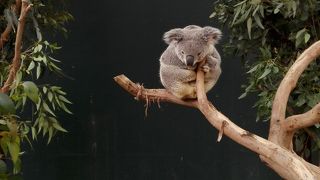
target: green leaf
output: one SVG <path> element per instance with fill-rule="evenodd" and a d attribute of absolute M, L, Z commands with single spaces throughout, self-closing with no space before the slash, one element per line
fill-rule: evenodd
<path fill-rule="evenodd" d="M 274 12 L 274 14 L 278 14 L 276 13 L 280 12 L 280 8 L 284 5 L 283 3 L 279 3 L 275 9 Z"/>
<path fill-rule="evenodd" d="M 46 89 L 48 88 L 44 86 L 43 89 L 44 94 L 46 94 L 48 89 Z"/>
<path fill-rule="evenodd" d="M 51 127 L 49 127 L 48 134 L 48 139 L 47 144 L 49 144 L 50 143 L 53 136 L 53 128 Z"/>
<path fill-rule="evenodd" d="M 68 99 L 61 95 L 57 96 L 59 97 L 59 99 L 66 103 L 71 104 L 73 103 L 68 100 Z"/>
<path fill-rule="evenodd" d="M 253 11 L 252 16 L 255 16 L 257 12 L 260 8 L 260 5 L 257 5 L 256 9 Z"/>
<path fill-rule="evenodd" d="M 310 35 L 309 33 L 306 33 L 304 37 L 304 40 L 305 44 L 309 41 L 311 36 Z"/>
<path fill-rule="evenodd" d="M 296 33 L 296 34 L 295 38 L 298 39 L 302 34 L 306 32 L 306 29 L 304 28 L 300 30 Z"/>
<path fill-rule="evenodd" d="M 7 145 L 10 140 L 11 139 L 7 136 L 9 135 L 4 135 L 6 136 L 3 136 L 0 140 L 1 149 L 3 152 L 6 157 L 8 154 L 8 145 Z"/>
<path fill-rule="evenodd" d="M 7 143 L 9 152 L 12 159 L 13 163 L 16 163 L 18 159 L 20 151 L 20 138 L 17 136 L 11 138 L 13 139 Z"/>
<path fill-rule="evenodd" d="M 306 99 L 304 94 L 300 94 L 302 95 L 299 95 L 297 101 L 296 100 L 296 105 L 297 107 L 301 107 L 302 105 L 306 103 Z"/>
<path fill-rule="evenodd" d="M 29 73 L 35 66 L 35 65 L 34 61 L 30 61 L 32 62 L 30 63 L 27 70 L 25 70 Z"/>
<path fill-rule="evenodd" d="M 31 99 L 34 103 L 37 103 L 39 100 L 39 90 L 35 83 L 31 81 L 26 81 L 22 84 L 24 88 L 24 92 L 26 93 L 27 97 Z"/>
<path fill-rule="evenodd" d="M 53 99 L 53 95 L 49 90 L 48 94 L 48 98 L 51 103 Z"/>
<path fill-rule="evenodd" d="M 247 96 L 247 92 L 243 93 L 240 97 L 239 95 L 238 99 L 241 99 Z"/>
<path fill-rule="evenodd" d="M 70 114 L 73 114 L 65 105 L 64 103 L 60 102 L 60 107 L 66 112 Z"/>
<path fill-rule="evenodd" d="M 8 95 L 5 94 L 0 92 L 0 115 L 15 114 L 16 112 L 15 106 L 13 102 Z"/>
<path fill-rule="evenodd" d="M 41 51 L 43 47 L 41 44 L 38 44 L 34 49 L 34 51 L 32 52 L 36 53 Z"/>
<path fill-rule="evenodd" d="M 248 71 L 246 73 L 250 74 L 251 73 L 257 70 L 257 68 L 261 65 L 259 64 L 256 65 Z"/>
<path fill-rule="evenodd" d="M 233 6 L 235 7 L 239 6 L 247 2 L 247 0 L 244 0 L 240 2 Z"/>
<path fill-rule="evenodd" d="M 297 5 L 295 1 L 291 1 L 292 5 L 291 3 L 293 13 L 293 17 L 297 16 L 296 15 L 297 9 Z"/>
<path fill-rule="evenodd" d="M 33 140 L 37 140 L 37 133 L 35 127 L 31 127 L 32 137 Z"/>
<path fill-rule="evenodd" d="M 251 35 L 252 23 L 252 18 L 250 18 L 252 17 L 248 18 L 247 23 L 247 27 L 249 39 L 251 39 Z"/>
<path fill-rule="evenodd" d="M 259 9 L 259 10 L 261 17 L 265 18 L 264 17 L 264 7 L 261 5 Z"/>
<path fill-rule="evenodd" d="M 234 25 L 241 11 L 241 5 L 239 8 L 238 6 L 235 10 L 236 13 L 235 14 L 232 22 L 231 25 L 232 27 Z"/>
<path fill-rule="evenodd" d="M 268 68 L 266 69 L 265 69 L 264 73 L 258 78 L 259 80 L 262 79 L 268 75 L 271 71 L 272 70 Z"/>
<path fill-rule="evenodd" d="M 36 77 L 38 80 L 41 74 L 41 64 L 39 63 L 38 62 L 36 74 Z"/>
<path fill-rule="evenodd" d="M 13 174 L 18 174 L 21 170 L 21 160 L 19 157 L 16 162 L 15 164 L 14 162 Z M 13 180 L 23 180 L 21 176 L 14 176 L 14 179 Z M 9 179 L 11 180 L 13 179 Z"/>
<path fill-rule="evenodd" d="M 210 18 L 214 18 L 217 14 L 218 13 L 214 12 L 208 17 Z"/>
<path fill-rule="evenodd" d="M 308 34 L 307 37 L 305 35 L 307 33 L 307 29 L 304 28 L 300 30 L 296 33 L 295 40 L 296 38 L 295 46 L 298 47 L 299 47 L 300 44 L 304 41 L 306 41 L 306 39 L 307 38 L 307 40 L 309 40 L 308 38 Z"/>
<path fill-rule="evenodd" d="M 52 122 L 52 126 L 56 129 L 63 132 L 68 132 L 68 131 L 61 127 L 61 126 L 58 122 L 54 122 L 53 124 Z"/>
<path fill-rule="evenodd" d="M 56 117 L 56 116 L 53 112 L 49 107 L 47 103 L 43 102 L 43 108 L 52 115 Z"/>
<path fill-rule="evenodd" d="M 255 21 L 257 24 L 261 29 L 265 29 L 261 22 L 260 18 L 257 14 L 255 15 L 254 16 Z"/>

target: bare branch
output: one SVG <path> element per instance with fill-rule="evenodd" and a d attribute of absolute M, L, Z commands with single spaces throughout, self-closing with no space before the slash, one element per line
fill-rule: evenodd
<path fill-rule="evenodd" d="M 214 127 L 218 129 L 227 136 L 236 142 L 261 155 L 266 163 L 281 176 L 287 179 L 320 179 L 320 174 L 315 167 L 293 153 L 267 140 L 249 132 L 237 126 L 229 119 L 221 113 L 208 101 L 204 90 L 203 73 L 202 71 L 198 71 L 197 78 L 197 89 L 198 103 L 195 101 L 186 102 L 177 98 L 163 89 L 145 89 L 131 81 L 123 75 L 118 76 L 114 78 L 118 84 L 131 94 L 139 99 L 146 101 L 147 99 L 154 102 L 161 101 L 169 102 L 187 106 L 196 107 L 204 114 L 207 119 Z"/>
<path fill-rule="evenodd" d="M 278 89 L 273 103 L 271 119 L 270 123 L 269 140 L 279 145 L 288 149 L 292 149 L 292 141 L 293 133 L 284 129 L 281 125 L 285 118 L 286 108 L 289 96 L 291 92 L 295 87 L 299 77 L 302 73 L 313 60 L 320 55 L 320 41 L 317 41 L 311 46 L 303 52 L 291 67 L 283 79 Z"/>
<path fill-rule="evenodd" d="M 293 131 L 299 129 L 300 129 L 314 125 L 320 122 L 320 103 L 319 103 L 310 110 L 308 112 L 301 114 L 291 116 L 287 118 L 286 119 L 286 120 L 282 122 L 282 128 L 288 131 Z"/>
<path fill-rule="evenodd" d="M 21 47 L 23 34 L 26 18 L 27 14 L 33 5 L 28 2 L 29 1 L 23 0 L 22 1 L 21 10 L 18 24 L 16 37 L 15 44 L 15 53 L 12 62 L 8 77 L 4 85 L 1 89 L 1 92 L 5 93 L 8 92 L 13 81 L 20 66 L 21 52 Z M 17 0 L 16 2 L 20 2 L 21 1 Z"/>
<path fill-rule="evenodd" d="M 320 179 L 320 174 L 312 169 L 313 165 L 310 164 L 311 167 L 309 167 L 309 163 L 305 162 L 302 158 L 291 152 L 267 140 L 249 132 L 241 128 L 235 124 L 229 119 L 216 109 L 207 99 L 204 87 L 204 73 L 198 69 L 197 76 L 197 88 L 198 106 L 199 110 L 203 113 L 209 122 L 217 129 L 224 132 L 224 134 L 236 142 L 255 152 L 259 154 L 262 158 L 268 165 L 270 167 L 281 176 L 286 179 Z M 218 128 L 223 127 L 223 130 Z"/>
<path fill-rule="evenodd" d="M 156 102 L 159 104 L 160 100 L 162 102 L 169 102 L 173 103 L 190 107 L 197 107 L 197 101 L 184 101 L 178 98 L 170 93 L 166 90 L 164 89 L 146 89 L 141 85 L 133 83 L 133 82 L 124 75 L 120 75 L 115 77 L 114 76 L 114 80 L 122 87 L 131 94 L 138 100 L 142 100 L 150 102 Z"/>

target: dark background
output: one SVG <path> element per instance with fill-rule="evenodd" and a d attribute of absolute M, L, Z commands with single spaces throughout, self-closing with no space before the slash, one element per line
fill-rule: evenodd
<path fill-rule="evenodd" d="M 73 0 L 70 4 L 70 10 L 76 19 L 68 27 L 70 33 L 67 39 L 56 37 L 56 41 L 63 45 L 63 49 L 57 54 L 57 58 L 63 60 L 64 70 L 76 80 L 62 79 L 53 79 L 52 82 L 64 86 L 74 104 L 71 106 L 74 116 L 64 115 L 60 116 L 62 123 L 69 133 L 58 135 L 48 146 L 43 139 L 34 143 L 34 150 L 26 147 L 26 153 L 23 157 L 23 175 L 25 180 L 43 179 L 49 180 L 193 180 L 232 179 L 236 180 L 275 179 L 280 179 L 259 160 L 258 156 L 225 137 L 220 143 L 216 143 L 218 132 L 210 125 L 199 111 L 176 105 L 162 103 L 160 110 L 155 103 L 149 110 L 148 117 L 144 116 L 144 103 L 135 101 L 133 97 L 116 85 L 112 78 L 117 75 L 124 73 L 134 81 L 143 83 L 145 87 L 154 88 L 161 87 L 158 74 L 159 64 L 158 59 L 161 53 L 167 47 L 161 38 L 163 33 L 171 28 L 182 27 L 190 24 L 218 26 L 214 21 L 208 18 L 213 8 L 213 0 L 192 1 L 180 0 L 166 0 L 152 1 L 148 0 L 94 1 L 79 1 Z M 223 73 L 217 85 L 208 95 L 218 109 L 240 126 L 265 138 L 269 124 L 255 121 L 255 111 L 251 108 L 255 99 L 237 100 L 241 93 L 241 85 L 244 81 L 244 71 L 239 59 L 234 57 L 227 57 L 223 55 L 221 45 L 225 43 L 228 35 L 224 34 L 224 40 L 217 47 L 223 58 L 222 67 Z"/>

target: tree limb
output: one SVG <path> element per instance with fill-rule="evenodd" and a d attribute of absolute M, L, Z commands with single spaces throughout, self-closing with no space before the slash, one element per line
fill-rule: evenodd
<path fill-rule="evenodd" d="M 168 102 L 186 106 L 191 107 L 197 107 L 197 101 L 184 101 L 178 98 L 164 89 L 146 89 L 141 85 L 133 83 L 133 82 L 124 75 L 123 74 L 118 76 L 114 77 L 114 80 L 123 88 L 135 97 L 135 99 L 139 100 L 141 99 L 145 101 L 156 102 L 158 103 L 163 102 Z"/>
<path fill-rule="evenodd" d="M 281 126 L 285 120 L 286 109 L 289 96 L 292 90 L 294 89 L 299 78 L 302 73 L 313 60 L 320 55 L 320 41 L 317 41 L 302 53 L 291 67 L 283 79 L 276 93 L 273 103 L 271 119 L 270 121 L 269 140 L 287 149 L 292 150 L 292 142 L 293 132 L 286 129 Z"/>
<path fill-rule="evenodd" d="M 294 115 L 287 118 L 286 119 L 286 120 L 282 122 L 282 128 L 288 131 L 295 131 L 295 130 L 304 128 L 309 127 L 316 124 L 320 122 L 320 103 L 319 103 L 310 110 L 302 114 Z"/>
<path fill-rule="evenodd" d="M 15 43 L 15 51 L 14 55 L 10 69 L 8 77 L 4 85 L 1 89 L 1 92 L 5 93 L 9 91 L 10 87 L 13 82 L 17 72 L 19 70 L 20 66 L 21 52 L 21 48 L 23 33 L 26 19 L 27 13 L 28 13 L 32 6 L 27 0 L 22 0 L 21 9 L 20 15 L 18 23 L 16 38 Z M 19 0 L 16 1 L 19 2 Z"/>
<path fill-rule="evenodd" d="M 197 107 L 204 114 L 207 119 L 213 126 L 236 142 L 259 154 L 263 156 L 264 161 L 281 176 L 287 179 L 320 179 L 320 173 L 312 169 L 314 165 L 310 165 L 301 158 L 295 154 L 267 140 L 249 132 L 237 126 L 229 119 L 221 113 L 208 101 L 204 90 L 203 73 L 202 71 L 198 71 L 197 78 L 197 88 L 198 104 L 194 101 L 186 102 L 179 99 L 165 90 L 163 89 L 145 89 L 140 87 L 140 85 L 135 84 L 123 75 L 116 76 L 114 79 L 118 84 L 131 94 L 141 100 L 147 101 L 147 100 L 156 102 L 158 101 L 162 101 L 174 103 L 190 107 Z M 223 130 L 219 129 L 223 127 Z"/>

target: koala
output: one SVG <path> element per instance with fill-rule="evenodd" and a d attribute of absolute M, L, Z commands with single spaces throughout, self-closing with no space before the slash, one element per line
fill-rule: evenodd
<path fill-rule="evenodd" d="M 166 89 L 174 95 L 181 99 L 196 99 L 196 74 L 197 66 L 203 61 L 205 61 L 201 68 L 205 74 L 205 89 L 207 93 L 216 83 L 221 73 L 220 63 L 221 65 L 221 58 L 215 46 L 220 39 L 222 34 L 219 29 L 207 26 L 205 27 L 201 27 L 194 25 L 190 25 L 183 28 L 175 28 L 163 34 L 163 39 L 168 45 L 167 49 L 163 53 L 160 58 L 160 78 L 161 82 Z"/>

